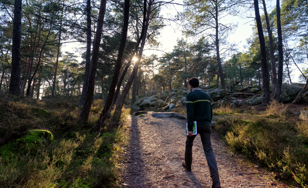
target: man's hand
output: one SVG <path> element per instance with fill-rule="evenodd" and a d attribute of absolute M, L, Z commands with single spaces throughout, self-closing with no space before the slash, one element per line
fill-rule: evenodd
<path fill-rule="evenodd" d="M 192 131 L 188 131 L 188 136 L 191 136 L 189 137 L 193 136 L 193 135 Z"/>

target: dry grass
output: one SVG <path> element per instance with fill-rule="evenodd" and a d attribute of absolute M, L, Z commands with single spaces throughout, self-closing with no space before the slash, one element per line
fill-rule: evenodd
<path fill-rule="evenodd" d="M 277 102 L 275 99 L 274 102 L 273 100 L 267 108 L 265 112 L 264 110 L 264 115 L 271 117 L 284 117 L 286 115 L 287 111 L 287 106 L 285 104 Z"/>
<path fill-rule="evenodd" d="M 238 114 L 239 110 L 238 112 L 238 109 L 234 108 L 232 108 L 229 106 L 221 106 L 218 108 L 214 108 L 213 110 L 213 114 L 216 115 L 227 115 L 234 114 Z"/>

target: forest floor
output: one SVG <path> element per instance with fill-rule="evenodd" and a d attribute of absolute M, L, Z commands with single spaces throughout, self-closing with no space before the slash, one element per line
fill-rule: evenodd
<path fill-rule="evenodd" d="M 186 120 L 174 118 L 157 118 L 154 114 L 164 114 L 166 113 L 149 112 L 136 116 L 131 116 L 131 122 L 127 129 L 130 135 L 130 140 L 123 157 L 126 160 L 118 167 L 122 170 L 121 177 L 123 187 L 202 187 L 206 188 L 212 186 L 209 170 L 203 150 L 200 135 L 195 138 L 193 149 L 193 157 L 192 172 L 185 171 L 182 165 L 184 158 L 186 136 L 185 133 L 185 126 Z M 288 187 L 287 185 L 274 179 L 274 174 L 267 171 L 250 162 L 245 157 L 231 152 L 226 143 L 222 141 L 214 131 L 212 134 L 212 146 L 217 161 L 220 177 L 222 187 Z"/>

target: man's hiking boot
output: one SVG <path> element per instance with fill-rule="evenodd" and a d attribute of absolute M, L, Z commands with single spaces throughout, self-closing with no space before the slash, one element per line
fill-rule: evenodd
<path fill-rule="evenodd" d="M 188 167 L 185 163 L 184 161 L 182 164 L 182 165 L 187 171 L 191 172 L 191 167 Z"/>
<path fill-rule="evenodd" d="M 216 185 L 218 184 L 214 184 L 213 183 L 212 188 L 221 188 L 220 184 Z"/>

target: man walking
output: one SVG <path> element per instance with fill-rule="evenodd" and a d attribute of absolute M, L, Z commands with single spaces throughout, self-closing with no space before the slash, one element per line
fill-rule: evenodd
<path fill-rule="evenodd" d="M 189 79 L 190 92 L 186 98 L 187 119 L 188 127 L 188 134 L 186 142 L 185 155 L 185 163 L 184 161 L 183 166 L 187 171 L 191 171 L 192 157 L 192 150 L 193 142 L 196 136 L 192 134 L 193 125 L 194 121 L 197 121 L 197 130 L 201 137 L 202 144 L 210 171 L 211 176 L 213 183 L 212 188 L 220 188 L 220 182 L 219 177 L 218 170 L 215 157 L 211 145 L 211 126 L 212 112 L 211 99 L 209 95 L 201 90 L 198 86 L 199 86 L 199 82 L 197 78 L 194 77 Z"/>

